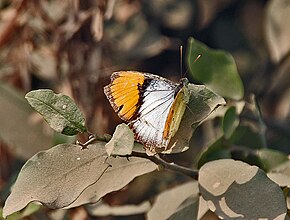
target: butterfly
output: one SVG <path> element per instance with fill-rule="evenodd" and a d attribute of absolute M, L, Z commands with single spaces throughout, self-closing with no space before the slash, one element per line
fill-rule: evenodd
<path fill-rule="evenodd" d="M 188 86 L 189 82 L 186 78 L 182 78 L 179 83 L 175 83 L 165 78 L 153 74 L 134 71 L 121 71 L 115 72 L 111 75 L 111 83 L 104 87 L 104 92 L 114 110 L 122 120 L 128 122 L 128 125 L 134 133 L 135 139 L 143 144 L 146 150 L 153 153 L 160 152 L 168 149 L 171 138 L 174 136 L 178 129 L 187 104 L 189 101 L 189 91 Z"/>

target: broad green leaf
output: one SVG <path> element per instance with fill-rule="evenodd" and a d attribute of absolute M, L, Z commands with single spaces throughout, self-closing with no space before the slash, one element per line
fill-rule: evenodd
<path fill-rule="evenodd" d="M 130 182 L 136 177 L 156 170 L 158 166 L 154 163 L 147 159 L 142 158 L 132 157 L 128 160 L 127 158 L 122 157 L 113 158 L 111 157 L 106 160 L 110 165 L 110 167 L 102 176 L 97 182 L 85 189 L 83 193 L 79 196 L 75 202 L 64 208 L 70 208 L 79 206 L 83 204 L 90 203 L 94 203 L 107 194 L 111 192 L 119 190 L 126 186 Z"/>
<path fill-rule="evenodd" d="M 54 132 L 53 139 L 53 146 L 65 143 L 76 143 L 77 139 L 77 137 L 75 136 L 69 136 L 58 132 Z"/>
<path fill-rule="evenodd" d="M 42 150 L 47 149 L 51 146 L 52 142 L 52 136 L 44 132 L 43 124 L 39 123 L 36 123 L 33 117 L 34 111 L 24 98 L 22 94 L 11 87 L 5 84 L 0 82 L 0 101 L 1 105 L 0 110 L 0 140 L 8 145 L 13 146 L 13 153 L 19 157 L 26 160 L 36 153 Z"/>
<path fill-rule="evenodd" d="M 198 168 L 199 168 L 209 161 L 211 161 L 219 159 L 224 159 L 231 158 L 231 156 L 230 147 L 228 143 L 226 143 L 225 139 L 221 137 L 221 138 L 218 139 L 206 149 L 204 150 L 198 158 Z"/>
<path fill-rule="evenodd" d="M 169 150 L 161 152 L 166 154 L 183 152 L 189 148 L 189 142 L 193 133 L 194 129 L 219 106 L 226 104 L 225 100 L 220 96 L 216 94 L 209 89 L 203 85 L 199 85 L 189 84 L 188 86 L 190 94 L 189 103 L 188 103 L 180 124 L 179 128 L 175 135 L 171 140 L 169 144 Z"/>
<path fill-rule="evenodd" d="M 97 187 L 89 194 L 90 198 L 99 199 L 106 194 L 124 187 L 128 183 L 137 176 L 153 171 L 157 166 L 152 162 L 146 159 L 140 158 L 133 158 L 129 161 L 125 158 L 108 158 L 103 142 L 97 142 L 96 144 L 90 145 L 84 151 L 80 146 L 71 144 L 64 144 L 58 145 L 46 151 L 40 152 L 30 159 L 26 163 L 21 170 L 12 191 L 5 204 L 3 214 L 7 216 L 23 208 L 32 201 L 38 201 L 50 208 L 60 208 L 67 207 L 73 203 L 83 195 L 89 187 L 97 183 Z"/>
<path fill-rule="evenodd" d="M 21 213 L 21 217 L 23 218 L 31 215 L 41 209 L 42 206 L 38 204 L 30 203 L 29 205 L 25 207 L 25 208 Z"/>
<path fill-rule="evenodd" d="M 199 198 L 198 191 L 198 186 L 197 182 L 192 181 L 175 187 L 172 189 L 163 192 L 158 195 L 151 209 L 147 214 L 147 220 L 162 219 L 197 219 L 198 207 Z"/>
<path fill-rule="evenodd" d="M 193 78 L 207 86 L 215 92 L 221 96 L 233 99 L 238 100 L 242 98 L 244 94 L 244 90 L 242 81 L 240 77 L 234 60 L 232 56 L 228 53 L 224 51 L 211 49 L 199 42 L 193 38 L 190 38 L 188 43 L 187 56 L 188 65 L 191 72 Z M 202 56 L 195 62 L 196 58 L 200 55 Z"/>
<path fill-rule="evenodd" d="M 25 97 L 31 106 L 42 115 L 49 125 L 55 130 L 64 134 L 69 135 L 75 135 L 80 132 L 85 132 L 86 130 L 84 117 L 82 113 L 70 97 L 62 94 L 55 94 L 52 90 L 46 89 L 35 90 L 27 93 Z"/>
<path fill-rule="evenodd" d="M 195 195 L 193 195 L 189 197 L 184 201 L 180 205 L 177 209 L 168 219 L 171 220 L 190 219 L 192 219 L 193 216 L 195 220 L 196 219 L 198 215 L 199 197 Z"/>
<path fill-rule="evenodd" d="M 257 141 L 261 140 L 258 133 L 257 135 L 256 135 L 248 133 L 248 135 L 243 135 L 242 137 L 246 139 L 250 139 L 248 145 L 246 143 L 242 145 L 239 144 L 239 142 L 231 142 L 235 147 L 231 149 L 232 158 L 236 159 L 241 160 L 250 164 L 258 166 L 266 172 L 267 172 L 277 166 L 287 161 L 289 156 L 277 150 L 261 148 L 263 149 L 257 149 L 256 150 L 257 146 L 262 146 L 258 143 L 255 147 L 255 145 L 251 146 L 250 142 L 252 141 L 255 142 L 255 137 Z M 238 145 L 240 145 L 241 146 L 239 148 Z"/>
<path fill-rule="evenodd" d="M 287 212 L 287 208 L 283 192 L 277 184 L 270 180 L 262 170 L 255 166 L 251 166 L 243 162 L 230 159 L 224 159 L 210 162 L 201 167 L 199 174 L 199 187 L 202 197 L 208 202 L 209 208 L 219 216 L 225 219 L 283 219 Z"/>
<path fill-rule="evenodd" d="M 246 146 L 249 148 L 253 149 L 257 149 L 261 148 L 262 144 L 260 135 L 256 130 L 249 126 L 245 125 L 240 125 L 240 126 L 236 128 L 234 132 L 231 136 L 228 141 L 233 144 L 241 146 Z"/>
<path fill-rule="evenodd" d="M 282 164 L 287 161 L 288 161 L 288 155 L 285 154 L 279 151 L 270 149 L 259 149 L 261 150 L 256 150 L 256 153 L 262 165 L 263 170 L 264 170 L 267 172 Z"/>
<path fill-rule="evenodd" d="M 225 114 L 224 119 L 223 117 L 223 121 L 222 128 L 223 126 L 224 137 L 227 139 L 231 136 L 239 124 L 239 118 L 236 112 L 236 108 L 233 106 L 229 108 Z"/>
<path fill-rule="evenodd" d="M 117 126 L 112 138 L 105 146 L 106 148 L 106 150 L 109 156 L 126 155 L 131 155 L 133 147 L 134 147 L 134 135 L 133 133 L 128 126 L 124 124 L 121 124 Z"/>
<path fill-rule="evenodd" d="M 236 109 L 236 114 L 239 115 L 240 115 L 243 110 L 245 105 L 245 101 L 237 101 L 233 103 L 230 104 L 232 105 L 224 105 L 215 110 L 210 116 L 205 119 L 207 120 L 211 120 L 217 118 L 217 117 L 220 118 L 224 117 L 224 116 L 228 109 L 234 106 Z"/>
<path fill-rule="evenodd" d="M 6 200 L 3 213 L 6 216 L 20 210 L 33 201 L 38 201 L 51 208 L 59 208 L 70 205 L 81 193 L 85 188 L 94 183 L 102 176 L 105 170 L 109 168 L 109 164 L 105 163 L 107 155 L 105 151 L 103 142 L 99 142 L 94 146 L 89 146 L 87 150 L 82 150 L 80 146 L 71 144 L 64 144 L 58 145 L 46 151 L 40 152 L 27 161 L 21 170 L 10 195 Z"/>
<path fill-rule="evenodd" d="M 6 218 L 1 216 L 3 216 L 3 210 L 4 209 L 0 208 L 0 220 L 20 220 L 21 219 L 21 215 L 20 212 L 16 212 Z"/>

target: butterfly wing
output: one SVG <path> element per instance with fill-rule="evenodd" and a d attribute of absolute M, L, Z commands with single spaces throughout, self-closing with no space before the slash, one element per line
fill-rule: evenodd
<path fill-rule="evenodd" d="M 111 83 L 104 88 L 104 92 L 108 99 L 111 105 L 120 118 L 125 121 L 130 121 L 136 114 L 139 104 L 139 88 L 144 82 L 144 77 L 141 73 L 133 71 L 119 71 L 121 72 L 116 72 L 112 74 L 111 79 Z"/>
<path fill-rule="evenodd" d="M 118 114 L 121 119 L 129 122 L 130 128 L 134 131 L 136 139 L 145 145 L 146 148 L 164 147 L 168 144 L 168 140 L 164 140 L 163 133 L 169 112 L 175 98 L 177 88 L 179 84 L 174 83 L 164 78 L 151 74 L 134 71 L 121 71 L 112 74 L 111 80 L 111 84 L 105 87 L 104 91 L 110 102 L 113 108 Z"/>
<path fill-rule="evenodd" d="M 136 139 L 143 143 L 147 148 L 156 147 L 160 148 L 162 147 L 166 147 L 167 141 L 163 139 L 163 132 L 169 112 L 174 100 L 176 85 L 171 82 L 169 83 L 166 81 L 161 81 L 158 79 L 151 79 L 150 82 L 143 93 L 141 95 L 142 104 L 139 109 L 138 114 L 138 118 L 130 122 L 129 125 L 135 133 Z"/>

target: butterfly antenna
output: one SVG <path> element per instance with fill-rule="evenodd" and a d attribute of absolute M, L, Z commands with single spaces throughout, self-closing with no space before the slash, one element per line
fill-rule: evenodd
<path fill-rule="evenodd" d="M 183 67 L 182 69 L 183 65 L 183 47 L 181 44 L 180 49 L 180 75 L 183 76 Z"/>
<path fill-rule="evenodd" d="M 193 62 L 193 65 L 201 56 L 201 54 L 199 54 Z"/>
<path fill-rule="evenodd" d="M 202 56 L 200 53 L 192 63 L 193 65 L 196 61 L 197 63 L 197 60 Z M 184 78 L 185 76 L 188 72 L 189 70 L 189 66 L 186 70 L 186 71 L 183 76 Z"/>

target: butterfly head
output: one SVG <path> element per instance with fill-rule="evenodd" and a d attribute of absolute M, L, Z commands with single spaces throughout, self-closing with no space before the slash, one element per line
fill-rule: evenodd
<path fill-rule="evenodd" d="M 189 84 L 189 82 L 187 78 L 181 78 L 180 81 L 179 81 L 182 86 L 185 86 Z"/>

